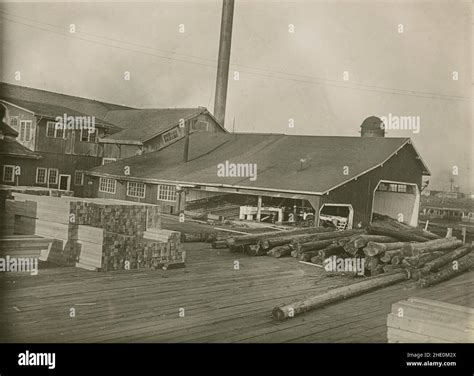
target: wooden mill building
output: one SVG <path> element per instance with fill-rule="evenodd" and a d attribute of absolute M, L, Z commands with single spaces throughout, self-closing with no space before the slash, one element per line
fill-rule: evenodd
<path fill-rule="evenodd" d="M 267 207 L 277 207 L 310 206 L 314 211 L 317 223 L 321 216 L 328 214 L 347 218 L 348 226 L 362 226 L 370 222 L 373 213 L 389 215 L 416 226 L 420 202 L 420 192 L 423 175 L 429 175 L 429 171 L 409 138 L 385 138 L 383 132 L 374 132 L 372 117 L 362 125 L 361 137 L 290 136 L 279 134 L 192 134 L 189 138 L 189 149 L 187 162 L 185 157 L 186 143 L 184 139 L 162 150 L 144 154 L 92 169 L 88 174 L 88 195 L 160 204 L 165 211 L 174 212 L 195 207 L 195 203 L 204 202 L 210 205 L 226 198 L 241 205 L 251 204 Z M 227 162 L 235 164 L 255 164 L 257 168 L 257 178 L 237 176 L 218 176 L 219 165 Z"/>

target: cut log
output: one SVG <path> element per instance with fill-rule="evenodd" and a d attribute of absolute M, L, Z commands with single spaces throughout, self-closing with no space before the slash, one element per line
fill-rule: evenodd
<path fill-rule="evenodd" d="M 297 301 L 293 303 L 276 307 L 273 309 L 272 313 L 273 319 L 281 321 L 293 317 L 304 312 L 328 305 L 329 304 L 343 300 L 383 287 L 388 286 L 403 281 L 407 279 L 407 274 L 404 270 L 393 274 L 384 274 L 379 276 L 367 278 L 363 281 L 346 286 L 333 289 L 325 293 L 307 298 L 307 299 Z"/>
<path fill-rule="evenodd" d="M 388 264 L 383 266 L 383 271 L 386 273 L 390 273 L 397 272 L 403 270 L 402 266 L 400 265 L 394 265 Z"/>
<path fill-rule="evenodd" d="M 329 232 L 309 233 L 293 235 L 280 235 L 279 237 L 267 238 L 261 240 L 259 244 L 264 249 L 268 250 L 275 246 L 288 244 L 290 243 L 294 244 L 312 242 L 340 238 L 363 232 L 363 230 L 355 230 L 333 231 Z"/>
<path fill-rule="evenodd" d="M 381 256 L 380 257 L 380 261 L 384 262 L 385 263 L 389 263 L 393 257 L 397 256 L 401 256 L 401 249 L 398 249 L 394 250 L 387 251 Z"/>
<path fill-rule="evenodd" d="M 406 243 L 404 242 L 382 243 L 369 241 L 364 249 L 364 254 L 368 256 L 375 256 L 381 254 L 382 254 L 387 251 L 399 249 L 403 247 Z"/>
<path fill-rule="evenodd" d="M 374 219 L 373 223 L 384 223 L 384 225 L 392 228 L 410 232 L 426 239 L 429 240 L 439 239 L 441 237 L 437 235 L 428 231 L 416 228 L 385 215 L 381 215 L 377 213 L 374 213 Z"/>
<path fill-rule="evenodd" d="M 418 283 L 421 287 L 426 287 L 434 285 L 441 282 L 452 278 L 463 273 L 468 270 L 474 268 L 474 258 L 469 254 L 457 260 L 456 266 L 449 264 L 441 268 L 438 272 L 430 274 L 419 280 Z"/>
<path fill-rule="evenodd" d="M 393 265 L 397 265 L 401 264 L 402 258 L 401 256 L 396 255 L 391 258 L 390 263 Z"/>
<path fill-rule="evenodd" d="M 303 243 L 292 243 L 294 244 L 294 248 L 299 254 L 310 251 L 320 250 L 334 244 L 334 240 L 332 239 L 328 239 L 330 240 L 323 240 L 311 242 Z"/>
<path fill-rule="evenodd" d="M 278 258 L 291 255 L 292 248 L 288 245 L 283 245 L 285 246 L 279 246 L 272 249 L 266 254 L 272 256 Z"/>
<path fill-rule="evenodd" d="M 349 241 L 344 244 L 344 249 L 349 253 L 353 255 L 356 253 L 358 249 L 365 247 L 369 242 L 386 243 L 392 242 L 396 242 L 396 239 L 392 237 L 380 235 L 373 235 L 363 234 L 361 235 L 353 236 Z"/>
<path fill-rule="evenodd" d="M 454 249 L 462 245 L 462 241 L 458 240 L 454 237 L 448 238 L 433 240 L 422 243 L 411 243 L 405 244 L 402 248 L 402 255 L 405 257 L 417 256 L 417 255 L 429 252 L 449 250 Z"/>
<path fill-rule="evenodd" d="M 426 263 L 421 270 L 423 274 L 424 273 L 435 272 L 444 266 L 468 254 L 472 251 L 472 244 L 466 244 L 458 248 L 453 251 L 443 255 L 433 260 Z"/>
<path fill-rule="evenodd" d="M 310 261 L 315 264 L 321 265 L 323 261 L 323 259 L 319 256 L 314 256 L 316 257 L 312 257 Z"/>
<path fill-rule="evenodd" d="M 333 244 L 331 245 L 318 251 L 318 253 L 322 260 L 334 255 L 339 256 L 344 256 L 345 254 L 344 248 L 340 246 L 337 244 Z"/>
<path fill-rule="evenodd" d="M 436 252 L 432 252 L 410 257 L 405 257 L 402 261 L 403 264 L 408 267 L 413 267 L 417 268 L 422 266 L 423 265 L 427 262 L 431 261 L 441 256 L 446 253 L 440 251 L 434 251 Z"/>
<path fill-rule="evenodd" d="M 368 231 L 369 233 L 375 235 L 380 235 L 389 236 L 402 241 L 413 241 L 424 242 L 430 239 L 425 237 L 408 230 L 400 228 L 400 229 L 395 228 L 392 226 L 388 225 L 382 221 L 375 221 L 369 226 Z"/>

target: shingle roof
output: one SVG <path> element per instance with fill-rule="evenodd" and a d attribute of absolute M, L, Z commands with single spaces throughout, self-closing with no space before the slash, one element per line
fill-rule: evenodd
<path fill-rule="evenodd" d="M 163 150 L 121 160 L 111 164 L 97 167 L 91 170 L 91 175 L 123 177 L 124 166 L 130 166 L 130 177 L 152 182 L 162 182 L 185 183 L 220 186 L 226 186 L 277 191 L 322 194 L 379 166 L 405 146 L 412 147 L 409 138 L 381 138 L 306 136 L 297 136 L 266 134 L 212 134 L 194 133 L 190 137 L 189 163 L 183 163 L 184 140 L 181 140 Z M 227 160 L 232 163 L 257 163 L 257 178 L 254 182 L 248 178 L 236 177 L 217 177 L 217 164 L 223 163 Z M 349 167 L 348 175 L 343 174 L 344 165 Z M 420 169 L 427 169 L 420 159 Z M 301 159 L 305 160 L 301 169 Z"/>
<path fill-rule="evenodd" d="M 129 140 L 145 142 L 170 128 L 179 124 L 180 119 L 188 119 L 208 111 L 204 108 L 200 107 L 198 108 L 153 109 L 119 110 L 109 111 L 105 119 L 110 122 L 122 126 L 123 130 L 107 137 L 107 139 L 120 140 Z"/>
<path fill-rule="evenodd" d="M 4 156 L 4 157 L 27 158 L 31 158 L 38 159 L 42 157 L 22 145 L 13 139 L 5 138 L 0 140 L 0 157 Z"/>

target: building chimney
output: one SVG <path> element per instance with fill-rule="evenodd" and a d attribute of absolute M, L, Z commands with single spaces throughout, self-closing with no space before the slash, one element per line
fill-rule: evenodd
<path fill-rule="evenodd" d="M 223 0 L 221 26 L 219 48 L 217 73 L 216 84 L 214 110 L 214 115 L 220 124 L 224 127 L 225 117 L 226 103 L 230 58 L 232 34 L 233 17 L 234 7 L 234 0 Z"/>

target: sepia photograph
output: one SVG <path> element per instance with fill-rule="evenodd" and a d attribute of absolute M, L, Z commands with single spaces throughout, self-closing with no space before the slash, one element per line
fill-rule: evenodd
<path fill-rule="evenodd" d="M 165 1 L 0 1 L 0 342 L 4 344 L 306 344 L 376 344 L 391 350 L 398 344 L 474 344 L 474 299 L 473 48 L 473 3 L 465 0 L 345 0 L 173 0 Z M 444 348 L 440 351 L 400 352 L 402 370 L 440 369 L 449 375 L 468 363 L 474 372 L 474 362 Z M 23 346 L 14 355 L 17 369 L 58 370 L 59 352 Z"/>

